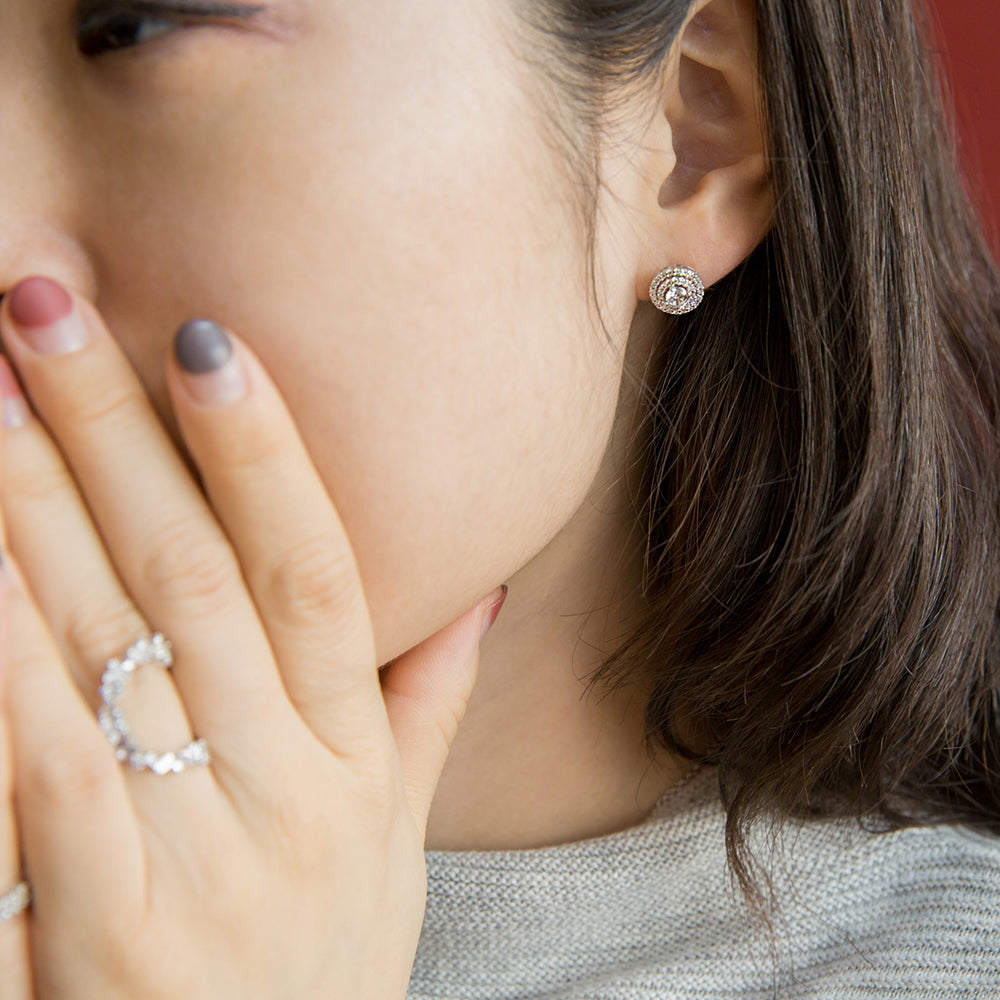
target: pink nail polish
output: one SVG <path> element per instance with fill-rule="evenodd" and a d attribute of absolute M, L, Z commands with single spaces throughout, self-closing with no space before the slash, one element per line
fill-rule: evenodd
<path fill-rule="evenodd" d="M 507 597 L 508 591 L 507 585 L 504 585 L 500 588 L 499 595 L 487 608 L 483 615 L 482 626 L 480 641 L 483 640 L 494 624 L 502 608 Z"/>
<path fill-rule="evenodd" d="M 80 349 L 87 341 L 87 332 L 70 296 L 56 281 L 37 275 L 20 281 L 9 294 L 9 307 L 10 317 L 23 339 L 36 352 L 43 355 L 54 355 L 67 353 Z"/>
<path fill-rule="evenodd" d="M 6 357 L 0 356 L 0 396 L 2 396 L 2 423 L 4 428 L 12 429 L 25 425 L 30 419 L 30 410 L 17 380 Z"/>

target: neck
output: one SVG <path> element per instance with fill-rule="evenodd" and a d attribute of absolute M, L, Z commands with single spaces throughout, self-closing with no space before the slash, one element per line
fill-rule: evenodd
<path fill-rule="evenodd" d="M 628 405 L 623 404 L 606 460 L 586 503 L 542 552 L 509 581 L 510 593 L 503 613 L 483 645 L 478 680 L 440 780 L 428 819 L 426 850 L 507 850 L 543 847 L 610 834 L 635 825 L 647 817 L 658 800 L 687 773 L 685 763 L 664 753 L 651 758 L 644 745 L 644 714 L 648 693 L 637 686 L 608 693 L 587 681 L 609 650 L 634 626 L 642 606 L 640 590 L 642 551 L 628 497 L 622 445 L 631 430 Z"/>

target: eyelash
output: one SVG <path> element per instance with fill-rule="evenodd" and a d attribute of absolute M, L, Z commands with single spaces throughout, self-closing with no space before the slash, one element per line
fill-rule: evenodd
<path fill-rule="evenodd" d="M 187 0 L 89 0 L 77 14 L 76 23 L 77 48 L 83 56 L 93 57 L 137 47 L 180 28 L 227 19 L 244 19 L 263 9 L 240 3 L 193 3 Z M 151 32 L 142 30 L 144 24 L 154 26 Z"/>

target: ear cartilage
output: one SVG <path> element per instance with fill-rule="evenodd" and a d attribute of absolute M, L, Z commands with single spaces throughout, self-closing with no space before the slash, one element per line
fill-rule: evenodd
<path fill-rule="evenodd" d="M 657 273 L 650 286 L 650 298 L 652 303 L 658 310 L 671 315 L 680 315 L 693 311 L 701 302 L 704 296 L 705 288 L 699 275 L 691 268 L 684 266 L 671 266 Z"/>

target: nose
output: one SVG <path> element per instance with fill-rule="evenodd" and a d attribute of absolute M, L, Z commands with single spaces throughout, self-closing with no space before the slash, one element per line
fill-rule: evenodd
<path fill-rule="evenodd" d="M 43 275 L 56 281 L 76 295 L 95 300 L 97 284 L 93 266 L 83 248 L 59 222 L 45 217 L 43 213 L 33 218 L 28 207 L 17 213 L 8 212 L 4 196 L 0 192 L 0 304 L 14 285 L 24 278 L 36 275 Z M 0 187 L 4 177 L 0 171 Z"/>
<path fill-rule="evenodd" d="M 93 298 L 95 293 L 94 267 L 84 245 L 81 226 L 83 181 L 76 167 L 83 161 L 85 151 L 73 148 L 81 129 L 69 118 L 74 102 L 67 100 L 65 66 L 53 45 L 44 43 L 47 33 L 41 21 L 33 22 L 22 17 L 9 25 L 13 32 L 0 31 L 0 187 L 0 294 L 5 293 L 20 279 L 35 274 L 47 275 L 79 294 Z M 22 12 L 47 6 L 33 3 L 12 5 Z M 0 16 L 0 28 L 9 22 Z"/>
<path fill-rule="evenodd" d="M 36 275 L 43 275 L 56 281 L 76 295 L 93 300 L 97 294 L 97 283 L 93 266 L 85 251 L 68 230 L 61 227 L 58 221 L 47 219 L 40 212 L 38 217 L 31 217 L 29 208 L 16 214 L 8 212 L 4 196 L 0 192 L 0 304 L 14 285 L 24 278 Z M 0 170 L 0 188 L 3 183 L 3 174 Z"/>

